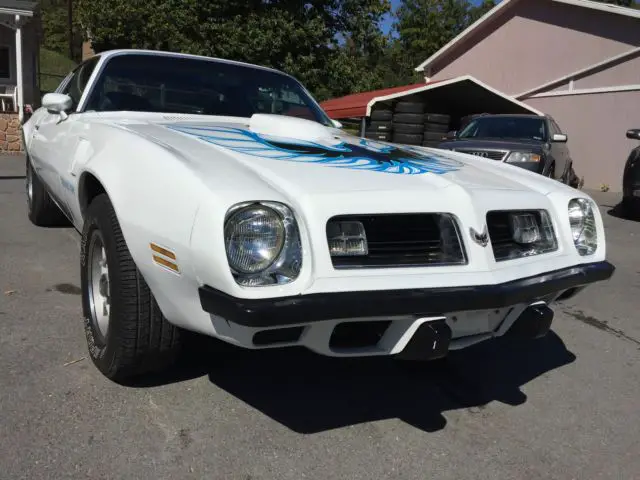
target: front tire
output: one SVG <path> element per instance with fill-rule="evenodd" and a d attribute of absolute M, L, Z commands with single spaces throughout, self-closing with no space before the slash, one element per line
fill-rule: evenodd
<path fill-rule="evenodd" d="M 180 331 L 164 317 L 149 287 L 135 264 L 126 244 L 112 204 L 106 194 L 100 194 L 92 201 L 87 210 L 82 236 L 81 249 L 81 272 L 82 300 L 85 331 L 90 357 L 102 374 L 115 381 L 121 381 L 131 377 L 161 370 L 173 363 L 180 349 Z"/>

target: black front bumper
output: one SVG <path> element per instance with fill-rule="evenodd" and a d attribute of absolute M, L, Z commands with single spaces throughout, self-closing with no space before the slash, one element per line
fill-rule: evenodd
<path fill-rule="evenodd" d="M 199 287 L 199 294 L 202 307 L 208 313 L 217 315 L 238 324 L 253 327 L 270 327 L 334 319 L 404 315 L 435 316 L 456 311 L 502 308 L 521 303 L 532 303 L 548 295 L 566 291 L 610 278 L 616 268 L 608 261 L 575 266 L 501 284 L 442 288 L 323 293 L 264 299 L 246 299 L 233 297 L 207 286 Z"/>

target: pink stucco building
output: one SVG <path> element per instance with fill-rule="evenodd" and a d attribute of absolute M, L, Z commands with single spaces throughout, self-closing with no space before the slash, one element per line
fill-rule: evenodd
<path fill-rule="evenodd" d="M 623 166 L 629 152 L 638 143 L 624 137 L 628 128 L 640 128 L 640 8 L 633 9 L 585 0 L 502 0 L 497 6 L 416 68 L 431 82 L 463 75 L 470 75 L 530 106 L 554 117 L 569 138 L 568 144 L 577 174 L 584 177 L 586 188 L 608 184 L 612 191 L 620 191 Z"/>

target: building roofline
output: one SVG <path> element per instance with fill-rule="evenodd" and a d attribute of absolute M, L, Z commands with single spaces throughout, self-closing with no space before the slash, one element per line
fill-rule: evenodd
<path fill-rule="evenodd" d="M 430 57 L 415 68 L 415 71 L 424 71 L 426 67 L 432 64 L 436 60 L 442 56 L 448 51 L 479 28 L 496 15 L 505 9 L 511 4 L 520 0 L 504 0 L 487 12 L 477 20 L 441 48 Z"/>
<path fill-rule="evenodd" d="M 5 15 L 18 15 L 24 17 L 33 17 L 35 12 L 39 10 L 39 4 L 37 0 L 0 0 L 0 14 Z"/>
<path fill-rule="evenodd" d="M 507 9 L 510 5 L 514 5 L 521 0 L 504 0 L 487 12 L 475 22 L 436 52 L 430 57 L 415 68 L 415 71 L 423 71 L 437 60 L 444 56 L 447 52 L 453 48 L 460 42 L 476 32 L 483 27 L 493 18 L 501 12 Z M 640 19 L 640 10 L 609 4 L 596 2 L 589 0 L 550 0 L 554 2 L 596 10 Z"/>
<path fill-rule="evenodd" d="M 640 54 L 640 46 L 632 49 L 587 66 L 583 68 L 557 78 L 553 80 L 537 86 L 521 93 L 514 95 L 514 97 L 519 99 L 524 97 L 528 97 L 539 92 L 553 87 L 589 73 L 616 62 L 635 55 Z"/>

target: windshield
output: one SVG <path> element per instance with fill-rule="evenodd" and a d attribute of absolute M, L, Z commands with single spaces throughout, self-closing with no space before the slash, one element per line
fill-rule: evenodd
<path fill-rule="evenodd" d="M 497 138 L 530 139 L 544 141 L 547 137 L 545 122 L 543 118 L 527 117 L 495 117 L 487 116 L 472 120 L 469 124 L 460 131 L 458 138 Z"/>
<path fill-rule="evenodd" d="M 299 82 L 286 75 L 263 69 L 211 60 L 160 55 L 128 54 L 115 56 L 109 59 L 100 74 L 88 100 L 85 111 L 136 111 L 250 117 L 256 113 L 280 114 L 313 120 L 324 125 L 332 125 L 327 116 Z"/>

